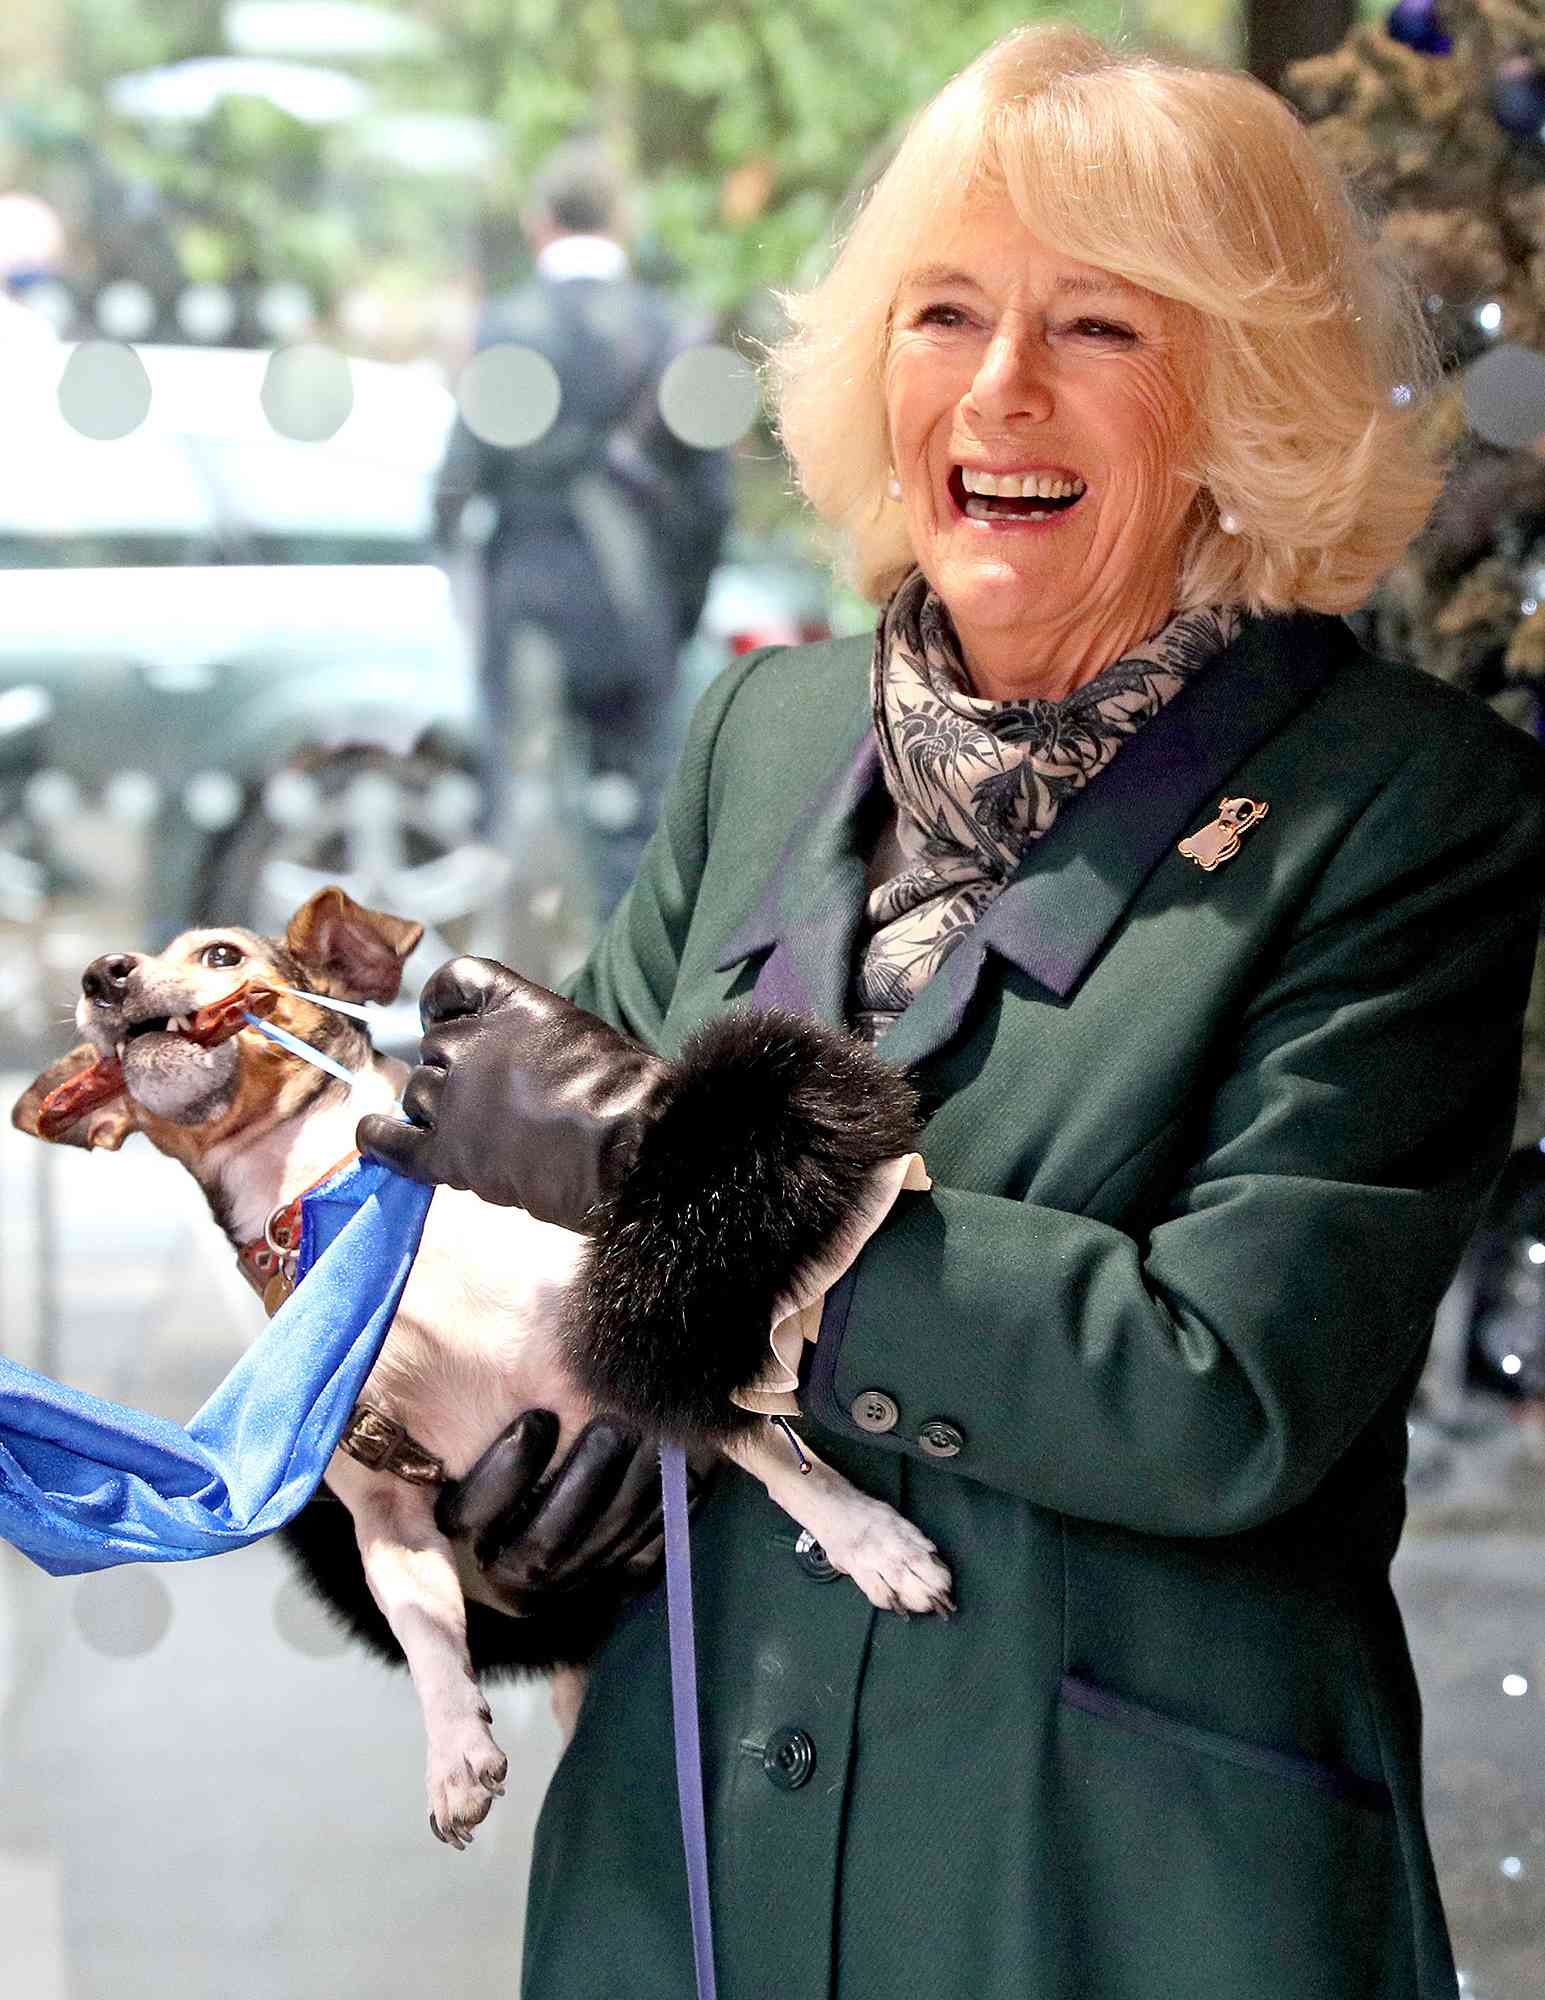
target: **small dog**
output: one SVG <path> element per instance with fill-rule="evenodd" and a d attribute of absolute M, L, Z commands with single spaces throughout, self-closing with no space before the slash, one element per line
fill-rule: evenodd
<path fill-rule="evenodd" d="M 298 1197 L 351 1155 L 361 1113 L 395 1108 L 409 1069 L 373 1050 L 363 1025 L 299 996 L 306 993 L 359 1003 L 392 1000 L 422 926 L 362 907 L 335 886 L 318 892 L 293 917 L 282 941 L 233 927 L 187 931 L 161 953 L 100 956 L 85 970 L 75 1021 L 86 1040 L 27 1088 L 12 1121 L 33 1135 L 113 1151 L 135 1130 L 190 1171 L 270 1311 L 284 1290 L 283 1259 Z M 432 1201 L 421 1248 L 394 1323 L 325 1482 L 350 1514 L 366 1583 L 411 1673 L 424 1715 L 431 1830 L 460 1850 L 502 1790 L 507 1767 L 469 1657 L 467 1595 L 476 1585 L 435 1523 L 438 1485 L 465 1473 L 520 1408 L 545 1407 L 561 1421 L 554 1464 L 595 1410 L 565 1367 L 557 1330 L 587 1239 L 443 1187 Z M 760 1424 L 725 1447 L 878 1607 L 902 1612 L 951 1610 L 949 1574 L 931 1542 L 886 1504 L 864 1495 L 806 1451 L 807 1470 Z M 328 1054 L 355 1076 L 352 1085 L 331 1077 L 240 1022 L 244 1006 Z M 320 1591 L 367 1637 L 369 1627 L 329 1580 L 305 1517 L 339 1512 L 309 1508 L 287 1534 Z M 554 1705 L 570 1727 L 584 1683 L 558 1677 Z M 573 1634 L 542 1655 L 540 1640 L 519 1655 L 532 1665 L 574 1658 Z"/>

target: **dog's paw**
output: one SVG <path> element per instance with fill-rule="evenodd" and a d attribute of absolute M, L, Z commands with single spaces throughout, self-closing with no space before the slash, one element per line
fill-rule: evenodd
<path fill-rule="evenodd" d="M 822 1541 L 828 1560 L 850 1577 L 873 1605 L 905 1616 L 915 1612 L 945 1614 L 955 1611 L 951 1574 L 933 1543 L 905 1518 L 884 1503 L 867 1500 L 861 1508 L 845 1509 L 841 1524 L 823 1534 Z"/>
<path fill-rule="evenodd" d="M 509 1762 L 490 1732 L 491 1714 L 482 1706 L 438 1730 L 430 1746 L 427 1781 L 430 1804 L 429 1825 L 437 1840 L 460 1851 L 471 1844 L 474 1829 L 486 1818 L 496 1797 L 503 1795 Z"/>

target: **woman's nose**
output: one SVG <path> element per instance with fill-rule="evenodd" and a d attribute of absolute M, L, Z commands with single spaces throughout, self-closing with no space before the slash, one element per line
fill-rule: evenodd
<path fill-rule="evenodd" d="M 1042 422 L 1052 414 L 1053 400 L 1045 344 L 1036 331 L 1018 325 L 997 330 L 987 347 L 969 393 L 969 400 L 981 414 L 996 419 L 1019 415 Z"/>
<path fill-rule="evenodd" d="M 129 977 L 139 961 L 135 954 L 106 954 L 92 961 L 83 974 L 81 984 L 84 995 L 94 1001 L 111 1005 L 120 1003 L 124 996 Z"/>

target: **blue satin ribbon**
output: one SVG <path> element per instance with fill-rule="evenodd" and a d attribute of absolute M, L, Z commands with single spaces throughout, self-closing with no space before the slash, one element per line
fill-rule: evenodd
<path fill-rule="evenodd" d="M 0 1535 L 52 1575 L 78 1574 L 123 1563 L 188 1560 L 244 1547 L 292 1520 L 315 1492 L 387 1334 L 416 1254 L 433 1191 L 372 1162 L 356 1160 L 303 1197 L 297 1287 L 260 1338 L 185 1426 L 82 1393 L 0 1356 Z"/>
<path fill-rule="evenodd" d="M 303 1197 L 296 1288 L 261 1336 L 186 1426 L 88 1395 L 0 1356 L 0 1535 L 51 1575 L 79 1574 L 125 1563 L 188 1560 L 242 1548 L 290 1521 L 314 1494 L 385 1339 L 415 1258 L 433 1192 L 375 1163 L 355 1159 Z M 685 1459 L 679 1447 L 661 1449 L 677 1770 L 698 2000 L 714 2000 L 715 1981 L 696 1679 Z"/>

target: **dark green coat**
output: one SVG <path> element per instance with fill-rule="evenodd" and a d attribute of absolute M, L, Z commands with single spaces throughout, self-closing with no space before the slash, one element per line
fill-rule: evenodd
<path fill-rule="evenodd" d="M 1336 621 L 1248 620 L 1230 651 L 1148 724 L 1030 852 L 1021 872 L 880 1046 L 925 1092 L 931 1194 L 908 1196 L 830 1300 L 802 1401 L 815 1448 L 929 1532 L 954 1568 L 961 1612 L 952 1622 L 877 1615 L 849 1583 L 811 1575 L 789 1522 L 747 1478 L 725 1473 L 693 1532 L 711 1858 L 722 2000 L 1451 2000 L 1455 1979 L 1421 1817 L 1418 1700 L 1387 1572 L 1403 1519 L 1404 1415 L 1439 1296 L 1507 1146 L 1545 850 L 1540 753 L 1482 708 L 1430 679 L 1364 657 Z M 578 1000 L 668 1052 L 706 1015 L 756 991 L 840 1020 L 868 847 L 884 807 L 868 742 L 867 640 L 752 656 L 708 694 L 640 879 L 574 988 Z M 526 2000 L 685 2000 L 693 1988 L 671 1748 L 664 1604 L 657 1592 L 611 1638 L 545 1807 L 532 1869 Z M 1175 851 L 1233 793 L 1270 806 L 1235 858 L 1207 874 Z M 785 1729 L 804 1731 L 815 1765 L 795 1790 L 770 1780 L 763 1751 Z M 853 1420 L 869 1389 L 896 1405 L 895 1427 L 877 1436 Z M 929 1456 L 918 1433 L 934 1417 L 964 1433 L 958 1456 Z"/>

